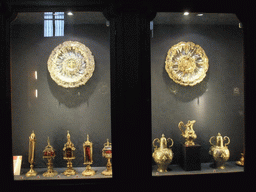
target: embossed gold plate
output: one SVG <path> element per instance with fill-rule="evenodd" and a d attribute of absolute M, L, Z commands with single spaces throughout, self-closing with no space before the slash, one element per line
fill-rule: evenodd
<path fill-rule="evenodd" d="M 208 60 L 208 58 L 205 53 L 201 46 L 194 44 L 196 43 L 190 42 L 181 42 L 173 46 L 168 50 L 166 59 L 165 64 L 165 68 L 170 78 L 175 82 L 181 85 L 186 86 L 193 86 L 202 81 L 205 77 L 209 67 Z"/>
<path fill-rule="evenodd" d="M 52 52 L 48 60 L 48 68 L 51 78 L 59 85 L 66 88 L 71 88 L 78 87 L 85 84 L 89 80 L 93 74 L 95 68 L 95 64 L 94 57 L 90 49 L 83 44 L 79 42 L 75 41 L 66 41 L 56 47 Z"/>

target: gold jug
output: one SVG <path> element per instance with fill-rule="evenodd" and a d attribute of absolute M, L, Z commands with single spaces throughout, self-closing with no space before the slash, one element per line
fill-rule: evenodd
<path fill-rule="evenodd" d="M 159 141 L 159 139 L 157 138 L 154 139 L 152 145 L 153 143 L 153 147 L 155 147 L 152 156 L 158 167 L 157 171 L 160 172 L 167 172 L 167 168 L 168 166 L 171 162 L 173 158 L 173 154 L 174 155 L 171 149 L 169 149 L 171 147 L 172 147 L 174 142 L 173 141 L 171 138 L 166 139 L 164 135 L 163 133 L 162 136 Z M 172 142 L 172 143 L 169 147 L 169 148 L 167 147 L 167 143 L 170 139 Z M 154 144 L 155 142 L 156 140 L 159 144 L 160 142 L 159 148 Z"/>
<path fill-rule="evenodd" d="M 183 136 L 185 139 L 186 140 L 185 145 L 190 146 L 196 145 L 195 144 L 193 140 L 197 138 L 197 134 L 196 136 L 194 129 L 193 131 L 193 126 L 196 121 L 194 120 L 190 121 L 190 119 L 186 125 L 181 121 L 179 122 L 178 126 L 182 133 L 181 136 Z M 183 131 L 182 126 L 185 128 L 185 131 Z"/>
<path fill-rule="evenodd" d="M 211 137 L 209 141 L 212 146 L 211 147 L 209 151 L 209 154 L 213 156 L 214 160 L 214 164 L 216 168 L 220 169 L 224 169 L 225 167 L 224 165 L 227 160 L 229 159 L 230 155 L 229 149 L 228 149 L 227 145 L 229 145 L 230 141 L 229 137 L 226 136 L 224 137 L 223 138 L 219 132 L 218 135 L 216 137 L 214 136 Z M 214 137 L 216 141 L 216 142 L 215 146 L 211 141 Z M 227 139 L 228 139 L 228 141 L 223 147 L 223 141 Z"/>

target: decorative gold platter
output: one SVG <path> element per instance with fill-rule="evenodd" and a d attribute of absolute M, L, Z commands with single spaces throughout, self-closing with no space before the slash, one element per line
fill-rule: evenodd
<path fill-rule="evenodd" d="M 95 64 L 94 57 L 90 49 L 83 44 L 79 42 L 75 41 L 66 41 L 60 44 L 52 51 L 48 60 L 48 70 L 52 79 L 59 85 L 66 88 L 73 88 L 78 87 L 85 84 L 89 80 L 93 74 L 95 68 Z"/>
<path fill-rule="evenodd" d="M 202 81 L 205 77 L 209 67 L 208 60 L 208 58 L 205 53 L 201 46 L 194 44 L 196 43 L 190 42 L 181 42 L 173 46 L 168 50 L 166 59 L 165 64 L 165 68 L 169 76 L 174 82 L 184 86 L 193 86 Z"/>

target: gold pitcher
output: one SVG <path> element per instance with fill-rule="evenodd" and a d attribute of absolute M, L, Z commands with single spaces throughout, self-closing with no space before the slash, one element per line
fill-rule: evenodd
<path fill-rule="evenodd" d="M 186 140 L 185 145 L 191 146 L 195 145 L 194 141 L 193 140 L 197 138 L 197 134 L 196 136 L 194 129 L 193 131 L 193 126 L 196 121 L 194 120 L 190 121 L 190 119 L 186 125 L 181 121 L 179 122 L 178 126 L 182 133 L 181 136 L 183 136 L 185 139 Z M 183 131 L 182 126 L 185 127 L 185 131 Z"/>
<path fill-rule="evenodd" d="M 209 154 L 213 156 L 214 160 L 214 164 L 216 168 L 220 169 L 224 169 L 225 167 L 224 165 L 227 160 L 229 159 L 230 155 L 229 149 L 228 149 L 227 145 L 229 145 L 230 141 L 229 137 L 226 136 L 224 137 L 223 138 L 219 132 L 218 135 L 216 137 L 214 136 L 211 137 L 209 141 L 212 146 L 211 147 L 209 151 Z M 216 141 L 216 142 L 215 146 L 211 141 L 214 137 Z M 227 138 L 228 142 L 223 146 L 223 143 Z"/>
<path fill-rule="evenodd" d="M 174 155 L 171 149 L 169 149 L 171 147 L 172 147 L 174 142 L 173 141 L 171 138 L 166 139 L 164 135 L 163 133 L 162 136 L 159 141 L 159 139 L 157 138 L 154 139 L 152 145 L 153 143 L 153 147 L 155 147 L 152 156 L 158 167 L 157 171 L 160 172 L 167 172 L 167 168 L 168 166 L 171 162 L 173 158 L 173 154 Z M 167 147 L 167 143 L 170 139 L 172 142 L 172 143 L 169 147 L 169 148 Z M 159 144 L 160 142 L 159 148 L 154 144 L 155 142 L 156 140 Z"/>

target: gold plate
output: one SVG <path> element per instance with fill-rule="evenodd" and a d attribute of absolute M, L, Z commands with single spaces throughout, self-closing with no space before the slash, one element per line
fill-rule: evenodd
<path fill-rule="evenodd" d="M 170 78 L 175 82 L 181 85 L 186 86 L 193 86 L 202 81 L 205 77 L 209 67 L 208 60 L 208 58 L 205 53 L 201 46 L 194 44 L 196 43 L 190 42 L 181 42 L 171 47 L 168 51 L 165 63 L 165 68 Z"/>
<path fill-rule="evenodd" d="M 85 84 L 89 80 L 93 74 L 95 68 L 95 64 L 94 57 L 92 53 L 88 47 L 81 43 L 76 41 L 66 41 L 56 47 L 52 52 L 48 60 L 48 70 L 52 79 L 59 85 L 66 88 L 71 88 L 78 87 Z"/>

